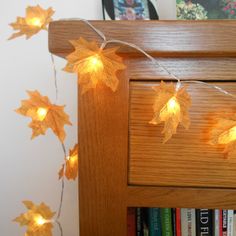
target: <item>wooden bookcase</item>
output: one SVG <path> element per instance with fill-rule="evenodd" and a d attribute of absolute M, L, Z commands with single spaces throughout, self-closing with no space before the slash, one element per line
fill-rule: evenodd
<path fill-rule="evenodd" d="M 209 145 L 206 134 L 212 123 L 210 117 L 221 112 L 236 111 L 236 105 L 234 100 L 206 86 L 195 84 L 189 84 L 188 90 L 192 97 L 193 104 L 190 110 L 192 124 L 188 132 L 179 126 L 177 134 L 166 144 L 162 144 L 162 126 L 153 126 L 148 123 L 152 116 L 152 105 L 154 101 L 154 94 L 152 86 L 170 78 L 164 70 L 156 67 L 141 54 L 127 47 L 122 47 L 119 52 L 124 58 L 128 67 L 126 71 L 119 74 L 119 90 L 114 93 L 109 89 L 101 85 L 82 96 L 79 89 L 78 103 L 79 131 L 79 194 L 80 236 L 125 236 L 127 231 L 127 207 L 146 207 L 213 208 L 236 209 L 236 156 L 224 160 L 221 149 Z M 199 80 L 219 85 L 236 95 L 236 21 L 137 21 L 133 22 L 111 21 L 93 21 L 94 25 L 106 34 L 108 39 L 114 38 L 127 41 L 138 45 L 154 56 L 167 68 L 183 80 Z M 68 41 L 82 37 L 100 42 L 100 38 L 86 25 L 79 20 L 51 22 L 49 32 L 49 48 L 50 52 L 60 57 L 64 57 L 74 50 Z"/>

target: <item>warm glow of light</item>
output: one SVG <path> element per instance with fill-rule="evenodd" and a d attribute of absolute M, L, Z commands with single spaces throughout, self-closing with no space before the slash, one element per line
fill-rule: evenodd
<path fill-rule="evenodd" d="M 36 217 L 35 216 L 35 220 L 34 218 L 36 224 L 39 226 L 40 226 L 44 225 L 47 221 L 40 215 Z"/>
<path fill-rule="evenodd" d="M 40 107 L 39 109 L 38 107 L 37 113 L 38 119 L 41 121 L 43 121 L 45 118 L 48 112 L 49 111 L 45 108 Z"/>
<path fill-rule="evenodd" d="M 27 17 L 26 21 L 28 25 L 37 27 L 41 27 L 42 26 L 42 22 L 40 18 L 36 17 L 32 18 L 30 18 L 28 19 Z"/>
<path fill-rule="evenodd" d="M 166 117 L 170 115 L 174 115 L 180 113 L 180 106 L 176 98 L 174 97 L 172 97 L 162 109 L 160 112 L 160 116 L 161 120 L 165 120 Z"/>
<path fill-rule="evenodd" d="M 218 141 L 219 144 L 227 144 L 233 141 L 236 141 L 236 126 L 235 126 L 232 128 L 227 131 L 226 131 L 219 136 Z"/>
<path fill-rule="evenodd" d="M 73 165 L 77 160 L 77 155 L 73 155 L 75 156 L 68 156 L 67 159 L 70 163 L 71 164 Z"/>
<path fill-rule="evenodd" d="M 179 104 L 176 99 L 176 97 L 175 99 L 174 97 L 170 99 L 167 104 L 167 110 L 170 112 L 175 113 L 175 112 L 180 110 L 180 108 Z"/>
<path fill-rule="evenodd" d="M 92 56 L 87 59 L 88 65 L 87 63 L 88 69 L 88 71 L 95 71 L 102 70 L 104 68 L 103 65 L 103 64 L 99 56 L 100 55 L 94 55 L 96 56 Z"/>

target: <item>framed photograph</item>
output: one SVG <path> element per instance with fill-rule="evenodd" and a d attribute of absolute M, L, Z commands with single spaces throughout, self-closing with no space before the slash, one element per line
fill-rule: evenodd
<path fill-rule="evenodd" d="M 153 19 L 157 20 L 159 19 L 157 11 L 156 0 L 102 0 L 103 8 L 103 15 L 105 20 L 148 20 Z"/>
<path fill-rule="evenodd" d="M 190 20 L 197 20 L 216 19 L 236 19 L 236 0 L 184 0 L 176 0 L 177 14 L 177 19 Z"/>

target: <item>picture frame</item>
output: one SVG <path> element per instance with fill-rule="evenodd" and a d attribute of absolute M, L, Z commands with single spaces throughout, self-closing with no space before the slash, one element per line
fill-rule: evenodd
<path fill-rule="evenodd" d="M 103 12 L 103 16 L 104 20 L 158 20 L 159 18 L 157 10 L 156 0 L 102 0 Z"/>
<path fill-rule="evenodd" d="M 209 1 L 201 0 L 176 0 L 177 14 L 177 19 L 182 20 L 199 20 L 218 19 L 236 19 L 236 0 L 207 0 Z"/>

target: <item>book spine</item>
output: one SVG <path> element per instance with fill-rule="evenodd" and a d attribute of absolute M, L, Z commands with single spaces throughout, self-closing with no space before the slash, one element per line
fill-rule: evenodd
<path fill-rule="evenodd" d="M 139 236 L 143 236 L 143 209 L 141 208 L 136 208 L 136 235 Z"/>
<path fill-rule="evenodd" d="M 161 211 L 161 220 L 162 232 L 162 236 L 173 236 L 172 228 L 172 224 L 171 220 L 172 222 L 171 212 L 171 208 L 162 208 Z"/>
<path fill-rule="evenodd" d="M 191 234 L 191 236 L 196 236 L 196 213 L 195 209 L 189 209 L 188 213 L 189 223 L 190 228 L 189 231 Z"/>
<path fill-rule="evenodd" d="M 212 236 L 213 234 L 213 227 L 212 220 L 213 222 L 212 215 L 212 210 L 208 209 L 196 209 L 196 235 L 199 236 Z"/>
<path fill-rule="evenodd" d="M 171 210 L 172 216 L 172 228 L 173 236 L 176 236 L 176 208 L 172 208 Z"/>
<path fill-rule="evenodd" d="M 143 235 L 145 236 L 149 236 L 149 232 L 148 221 L 148 212 L 149 208 L 142 208 L 143 212 Z"/>
<path fill-rule="evenodd" d="M 223 219 L 222 210 L 220 210 L 219 213 L 219 221 L 220 225 L 219 234 L 221 236 L 223 236 Z"/>
<path fill-rule="evenodd" d="M 228 210 L 227 213 L 227 236 L 233 236 L 233 220 L 234 214 L 233 210 Z"/>
<path fill-rule="evenodd" d="M 216 209 L 215 211 L 214 209 L 214 236 L 220 236 L 220 210 Z"/>
<path fill-rule="evenodd" d="M 195 209 L 186 208 L 182 208 L 184 209 L 181 209 L 181 229 L 182 235 L 191 236 L 195 236 L 196 234 L 196 222 Z"/>
<path fill-rule="evenodd" d="M 233 229 L 233 235 L 236 236 L 236 210 L 234 210 L 234 219 L 233 226 L 234 224 Z"/>
<path fill-rule="evenodd" d="M 161 215 L 160 208 L 149 208 L 148 211 L 149 215 L 148 216 L 149 234 L 149 236 L 161 236 Z"/>
<path fill-rule="evenodd" d="M 136 212 L 135 208 L 128 208 L 128 213 L 127 217 L 128 225 L 128 232 L 127 232 L 128 234 L 126 235 L 132 236 L 136 236 Z"/>
<path fill-rule="evenodd" d="M 222 234 L 223 236 L 227 236 L 227 210 L 222 210 Z"/>
<path fill-rule="evenodd" d="M 181 209 L 180 208 L 176 208 L 176 236 L 181 236 Z"/>

